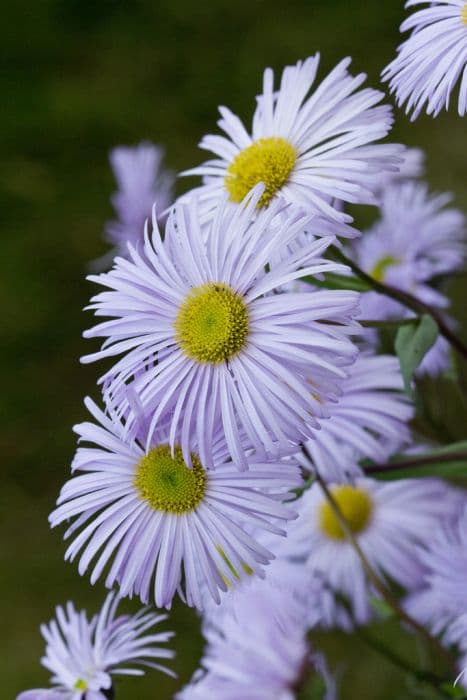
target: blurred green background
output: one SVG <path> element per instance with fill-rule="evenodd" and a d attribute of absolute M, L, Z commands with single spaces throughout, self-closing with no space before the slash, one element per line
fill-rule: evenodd
<path fill-rule="evenodd" d="M 70 427 L 84 418 L 83 395 L 96 393 L 97 366 L 81 367 L 77 358 L 89 349 L 80 336 L 92 319 L 81 311 L 92 291 L 85 279 L 86 264 L 106 251 L 101 235 L 104 222 L 112 216 L 108 195 L 115 189 L 107 160 L 110 147 L 148 139 L 166 145 L 168 166 L 182 171 L 205 158 L 195 145 L 204 133 L 215 130 L 217 104 L 226 104 L 249 121 L 265 65 L 277 68 L 321 50 L 323 74 L 345 55 L 354 56 L 353 70 L 367 72 L 373 85 L 399 42 L 398 26 L 404 14 L 400 0 L 255 0 L 197 2 L 166 0 L 17 0 L 2 7 L 0 144 L 0 204 L 2 267 L 0 286 L 3 309 L 0 326 L 3 379 L 0 395 L 2 437 L 0 613 L 2 637 L 0 660 L 0 698 L 7 700 L 24 688 L 47 685 L 48 673 L 38 665 L 43 648 L 38 624 L 51 618 L 55 604 L 70 599 L 94 612 L 105 595 L 101 584 L 93 588 L 63 558 L 65 548 L 59 531 L 49 531 L 46 517 L 67 474 L 76 443 Z M 413 126 L 399 111 L 393 139 L 426 149 L 428 178 L 435 189 L 454 191 L 458 206 L 467 205 L 464 147 L 465 125 L 453 112 L 434 121 L 423 117 Z M 339 634 L 323 641 L 342 677 L 343 698 L 390 700 L 407 697 L 402 676 L 373 652 Z M 176 604 L 169 626 L 176 629 L 178 682 L 150 672 L 143 681 L 120 683 L 117 700 L 171 698 L 196 668 L 201 648 L 196 614 Z M 460 437 L 449 412 L 465 425 L 466 414 L 447 391 L 438 395 L 433 409 L 445 418 L 449 437 Z M 413 643 L 391 625 L 381 630 L 389 643 L 414 654 Z M 465 318 L 465 280 L 454 282 L 457 316 Z"/>

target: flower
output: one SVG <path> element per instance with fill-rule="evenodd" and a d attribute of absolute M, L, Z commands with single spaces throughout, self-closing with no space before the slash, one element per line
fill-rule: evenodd
<path fill-rule="evenodd" d="M 85 332 L 86 337 L 106 337 L 102 350 L 82 359 L 86 362 L 126 353 L 102 378 L 106 400 L 116 406 L 122 415 L 128 413 L 128 427 L 134 424 L 136 415 L 128 400 L 128 382 L 151 421 L 148 439 L 164 417 L 170 415 L 170 446 L 174 446 L 174 434 L 184 419 L 181 443 L 184 458 L 189 464 L 192 445 L 196 440 L 202 464 L 212 467 L 212 439 L 215 423 L 220 420 L 232 459 L 240 469 L 248 466 L 240 435 L 244 430 L 257 454 L 281 456 L 318 424 L 315 417 L 323 415 L 323 400 L 335 397 L 357 350 L 348 336 L 357 329 L 352 320 L 359 298 L 356 292 L 319 290 L 312 295 L 304 293 L 272 294 L 279 287 L 302 276 L 330 272 L 342 272 L 348 269 L 320 257 L 333 239 L 329 237 L 312 241 L 284 256 L 280 264 L 268 265 L 278 248 L 285 248 L 300 234 L 309 218 L 296 210 L 285 220 L 279 215 L 284 207 L 278 200 L 252 222 L 251 215 L 264 191 L 260 185 L 233 217 L 221 202 L 207 241 L 198 221 L 196 201 L 175 207 L 169 218 L 163 243 L 157 230 L 145 239 L 144 256 L 132 249 L 130 262 L 118 258 L 112 271 L 90 279 L 110 289 L 95 296 L 90 307 L 99 316 L 115 317 Z"/>
<path fill-rule="evenodd" d="M 413 616 L 423 624 L 429 626 L 435 634 L 445 634 L 448 641 L 452 635 L 448 627 L 467 611 L 467 507 L 464 506 L 461 511 L 453 509 L 452 518 L 441 527 L 437 528 L 436 532 L 420 555 L 420 559 L 424 567 L 423 575 L 417 589 L 407 598 L 407 608 Z"/>
<path fill-rule="evenodd" d="M 353 245 L 353 255 L 360 266 L 375 279 L 408 292 L 429 304 L 443 308 L 449 304 L 443 295 L 427 283 L 435 277 L 448 274 L 462 268 L 466 257 L 465 236 L 465 216 L 457 209 L 445 207 L 451 200 L 451 194 L 430 194 L 425 183 L 410 181 L 388 185 L 383 194 L 381 205 L 381 219 Z M 405 312 L 398 302 L 373 292 L 362 294 L 362 317 L 370 319 L 401 317 Z"/>
<path fill-rule="evenodd" d="M 406 104 L 405 113 L 412 111 L 411 121 L 415 120 L 424 108 L 429 115 L 436 117 L 443 108 L 448 109 L 452 90 L 462 75 L 458 101 L 458 114 L 464 117 L 467 101 L 467 5 L 465 0 L 408 0 L 405 6 L 428 5 L 410 16 L 401 24 L 401 32 L 412 30 L 411 36 L 398 48 L 398 55 L 382 72 L 383 80 L 389 82 L 391 92 L 395 93 L 398 106 Z"/>
<path fill-rule="evenodd" d="M 53 673 L 51 680 L 54 688 L 30 690 L 20 693 L 16 700 L 108 700 L 112 687 L 112 676 L 117 674 L 132 675 L 144 675 L 144 670 L 127 666 L 129 664 L 154 668 L 170 675 L 175 674 L 155 660 L 174 658 L 174 652 L 161 646 L 173 636 L 173 632 L 147 632 L 166 619 L 168 615 L 158 615 L 145 609 L 132 616 L 126 615 L 115 617 L 120 600 L 114 593 L 109 593 L 99 613 L 89 620 L 85 610 L 77 611 L 71 601 L 64 607 L 56 607 L 56 619 L 41 627 L 41 632 L 46 642 L 46 652 L 41 664 Z"/>
<path fill-rule="evenodd" d="M 316 469 L 326 481 L 345 481 L 363 473 L 357 463 L 364 458 L 374 461 L 383 461 L 410 441 L 410 431 L 407 424 L 413 415 L 413 408 L 404 392 L 398 359 L 387 355 L 374 355 L 362 352 L 350 370 L 350 375 L 341 385 L 342 394 L 337 402 L 329 405 L 330 418 L 321 421 L 321 429 L 313 433 L 313 438 L 305 442 L 304 449 L 296 458 L 307 469 Z"/>
<path fill-rule="evenodd" d="M 161 164 L 164 154 L 163 149 L 150 143 L 144 142 L 135 147 L 119 146 L 110 152 L 110 161 L 119 189 L 111 198 L 118 218 L 107 223 L 105 231 L 107 241 L 113 246 L 112 251 L 101 259 L 102 263 L 110 263 L 115 255 L 128 256 L 128 242 L 135 247 L 142 246 L 143 242 L 145 221 L 150 217 L 154 203 L 156 203 L 159 219 L 164 220 L 160 216 L 173 201 L 173 189 L 174 177 L 171 172 L 162 169 Z"/>
<path fill-rule="evenodd" d="M 264 71 L 262 94 L 258 97 L 250 134 L 236 116 L 225 107 L 218 108 L 222 117 L 218 124 L 227 136 L 209 135 L 202 139 L 200 146 L 219 157 L 182 174 L 204 176 L 204 185 L 193 191 L 199 198 L 202 210 L 209 213 L 214 210 L 220 197 L 226 192 L 233 203 L 240 203 L 252 188 L 261 181 L 266 185 L 258 204 L 259 208 L 267 206 L 278 196 L 313 213 L 318 213 L 336 222 L 352 222 L 352 217 L 341 210 L 340 202 L 367 203 L 374 203 L 374 191 L 381 171 L 397 170 L 399 146 L 374 143 L 387 135 L 392 125 L 392 109 L 387 105 L 377 106 L 384 94 L 369 88 L 358 90 L 366 77 L 363 73 L 353 77 L 347 70 L 352 59 L 346 58 L 311 93 L 321 57 L 317 54 L 284 69 L 278 91 L 274 91 L 274 75 L 270 67 Z M 343 230 L 341 235 L 353 235 Z"/>
<path fill-rule="evenodd" d="M 282 503 L 288 492 L 302 482 L 299 468 L 290 461 L 286 467 L 280 463 L 251 461 L 249 472 L 241 472 L 229 461 L 225 441 L 218 435 L 212 438 L 213 471 L 205 470 L 198 453 L 191 452 L 191 469 L 186 464 L 177 441 L 172 451 L 169 445 L 169 429 L 154 432 L 148 451 L 143 449 L 146 439 L 145 425 L 135 437 L 129 436 L 124 423 L 115 416 L 106 416 L 89 398 L 85 404 L 98 423 L 87 422 L 74 427 L 80 438 L 92 446 L 78 449 L 71 469 L 82 473 L 70 479 L 63 487 L 56 508 L 49 517 L 52 527 L 73 518 L 64 538 L 75 536 L 64 557 L 72 560 L 80 553 L 79 571 L 82 576 L 95 559 L 90 581 L 94 583 L 113 560 L 104 581 L 109 588 L 117 581 L 122 596 L 137 594 L 146 603 L 153 597 L 157 607 L 170 607 L 177 588 L 188 604 L 202 609 L 202 590 L 207 589 L 215 600 L 219 601 L 219 589 L 223 589 L 252 572 L 263 577 L 262 565 L 267 564 L 274 556 L 247 532 L 248 526 L 283 534 L 277 522 L 295 517 L 294 511 Z"/>
<path fill-rule="evenodd" d="M 434 479 L 399 480 L 394 482 L 382 483 L 365 477 L 355 479 L 354 484 L 335 484 L 330 486 L 330 490 L 350 529 L 371 566 L 378 575 L 388 577 L 409 590 L 419 585 L 424 569 L 419 552 L 420 545 L 431 542 L 433 529 L 440 527 L 440 521 L 454 506 L 458 507 L 457 494 L 453 495 L 451 488 Z M 370 601 L 373 589 L 368 581 L 358 555 L 346 536 L 332 508 L 318 485 L 314 485 L 295 503 L 300 515 L 288 528 L 287 537 L 276 552 L 278 556 L 304 561 L 310 570 L 321 576 L 335 594 L 346 599 L 355 623 L 364 624 L 373 616 Z M 341 604 L 338 597 L 335 603 L 334 624 L 338 624 L 342 617 Z"/>
<path fill-rule="evenodd" d="M 233 614 L 225 614 L 219 618 L 211 618 L 203 627 L 203 632 L 208 644 L 202 660 L 203 670 L 198 671 L 190 684 L 177 695 L 177 700 L 238 700 L 243 697 L 252 700 L 269 700 L 276 697 L 282 700 L 295 700 L 297 691 L 318 671 L 323 674 L 327 685 L 326 700 L 335 698 L 334 682 L 327 672 L 323 658 L 313 653 L 307 640 L 307 628 L 303 617 L 298 616 L 295 601 L 288 594 L 278 596 L 276 588 L 268 587 L 267 582 L 258 582 L 258 585 L 245 590 Z"/>

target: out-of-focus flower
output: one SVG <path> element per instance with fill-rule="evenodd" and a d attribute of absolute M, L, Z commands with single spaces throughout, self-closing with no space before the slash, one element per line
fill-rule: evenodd
<path fill-rule="evenodd" d="M 401 24 L 401 32 L 412 30 L 411 36 L 398 48 L 398 55 L 382 72 L 382 79 L 389 82 L 391 92 L 395 93 L 398 106 L 405 105 L 406 114 L 412 112 L 411 120 L 415 120 L 423 110 L 435 118 L 443 108 L 448 109 L 452 91 L 460 79 L 460 86 L 458 102 L 458 114 L 464 116 L 467 104 L 467 6 L 465 0 L 408 0 L 406 7 L 426 5 L 410 16 Z"/>
<path fill-rule="evenodd" d="M 245 432 L 258 455 L 281 455 L 318 425 L 316 417 L 323 415 L 323 404 L 337 395 L 348 365 L 353 362 L 358 351 L 348 337 L 356 329 L 352 321 L 358 302 L 358 294 L 350 291 L 319 290 L 312 295 L 304 293 L 272 294 L 275 289 L 304 275 L 347 271 L 345 267 L 321 258 L 333 238 L 317 239 L 286 255 L 278 265 L 268 265 L 278 248 L 286 248 L 302 231 L 309 217 L 296 210 L 285 220 L 277 214 L 284 208 L 278 200 L 252 222 L 252 214 L 264 190 L 259 185 L 232 217 L 225 210 L 226 202 L 220 204 L 208 238 L 202 233 L 195 200 L 175 208 L 169 217 L 163 243 L 156 229 L 151 240 L 147 236 L 143 255 L 132 250 L 130 262 L 119 258 L 111 272 L 90 278 L 108 289 L 94 297 L 90 306 L 98 316 L 115 317 L 85 332 L 86 337 L 105 337 L 102 350 L 84 358 L 85 362 L 125 354 L 102 378 L 106 398 L 134 423 L 135 414 L 128 402 L 128 381 L 151 420 L 148 441 L 163 418 L 170 414 L 170 445 L 174 446 L 174 434 L 183 423 L 181 446 L 185 460 L 190 463 L 190 452 L 195 441 L 203 464 L 211 467 L 213 428 L 220 419 L 232 459 L 239 468 L 248 466 L 240 432 Z"/>
<path fill-rule="evenodd" d="M 300 613 L 293 596 L 288 596 L 284 590 L 280 596 L 276 588 L 268 586 L 267 581 L 254 584 L 242 592 L 234 611 L 217 618 L 211 617 L 202 628 L 208 645 L 201 663 L 203 670 L 196 673 L 191 683 L 177 696 L 178 700 L 237 700 L 245 698 L 249 700 L 269 700 L 274 697 L 283 700 L 295 700 L 297 691 L 317 672 L 323 675 L 327 685 L 326 700 L 333 700 L 335 696 L 335 685 L 328 673 L 322 656 L 312 652 L 307 639 L 307 616 Z"/>
<path fill-rule="evenodd" d="M 448 627 L 467 611 L 467 507 L 456 520 L 454 509 L 452 519 L 442 527 L 438 526 L 427 545 L 420 553 L 419 557 L 424 567 L 423 575 L 416 590 L 407 600 L 407 607 L 411 614 L 423 624 L 428 625 L 435 634 L 447 634 L 447 640 L 451 635 Z"/>
<path fill-rule="evenodd" d="M 219 157 L 184 173 L 188 175 L 198 174 L 204 176 L 204 185 L 190 193 L 197 195 L 204 213 L 214 211 L 223 193 L 227 192 L 232 202 L 240 203 L 252 188 L 261 181 L 266 185 L 257 207 L 265 207 L 278 196 L 311 212 L 318 213 L 337 222 L 352 222 L 352 217 L 341 209 L 340 202 L 375 203 L 374 194 L 381 171 L 397 171 L 400 149 L 398 145 L 374 143 L 387 135 L 393 123 L 392 110 L 388 105 L 377 105 L 385 95 L 371 88 L 359 89 L 366 77 L 363 73 L 353 77 L 348 71 L 350 59 L 345 59 L 312 91 L 321 57 L 316 55 L 283 70 L 279 89 L 275 92 L 273 70 L 266 69 L 263 80 L 263 92 L 258 97 L 250 134 L 236 115 L 224 107 L 220 107 L 221 120 L 217 123 L 227 136 L 207 135 L 199 145 Z M 342 236 L 351 233 L 344 230 Z"/>
<path fill-rule="evenodd" d="M 145 609 L 134 615 L 115 616 L 120 599 L 113 593 L 109 593 L 100 612 L 89 620 L 85 611 L 77 611 L 70 601 L 65 608 L 56 607 L 56 619 L 41 627 L 41 632 L 46 642 L 46 653 L 40 662 L 52 673 L 51 682 L 54 688 L 30 690 L 20 693 L 16 700 L 108 700 L 112 687 L 112 675 L 145 675 L 140 666 L 154 668 L 170 675 L 175 674 L 159 663 L 158 659 L 170 659 L 174 657 L 174 652 L 162 646 L 173 636 L 172 632 L 155 632 L 150 630 L 166 619 L 167 615 L 158 615 Z"/>
<path fill-rule="evenodd" d="M 118 582 L 121 596 L 138 594 L 144 603 L 153 598 L 158 607 L 169 607 L 177 589 L 189 605 L 202 608 L 202 591 L 207 589 L 215 600 L 219 602 L 219 590 L 253 572 L 260 576 L 264 575 L 262 566 L 273 558 L 273 554 L 246 532 L 246 526 L 284 535 L 277 522 L 295 517 L 295 512 L 281 502 L 290 490 L 302 482 L 299 468 L 290 459 L 286 466 L 279 462 L 256 463 L 252 457 L 248 472 L 241 472 L 230 462 L 224 439 L 214 433 L 211 446 L 214 470 L 206 471 L 198 452 L 191 452 L 191 468 L 185 463 L 176 434 L 173 452 L 169 447 L 169 429 L 156 430 L 146 451 L 146 427 L 134 437 L 129 437 L 124 423 L 101 412 L 90 399 L 86 404 L 97 423 L 86 422 L 75 427 L 76 433 L 91 446 L 78 448 L 73 464 L 73 471 L 82 472 L 68 481 L 62 489 L 57 507 L 50 516 L 52 526 L 73 520 L 64 536 L 74 538 L 65 555 L 71 561 L 80 553 L 79 572 L 83 575 L 94 559 L 91 582 L 95 582 L 112 560 L 105 581 L 108 588 Z M 245 441 L 242 449 L 249 452 Z"/>
<path fill-rule="evenodd" d="M 117 215 L 116 219 L 108 222 L 105 229 L 105 238 L 112 246 L 112 250 L 95 264 L 110 265 L 114 257 L 118 255 L 128 258 L 128 242 L 138 249 L 143 246 L 145 222 L 150 216 L 155 203 L 160 224 L 164 221 L 164 212 L 173 201 L 173 193 L 174 175 L 161 167 L 165 149 L 150 143 L 144 142 L 134 147 L 120 146 L 113 149 L 110 154 L 110 162 L 119 188 L 112 196 L 111 200 Z"/>

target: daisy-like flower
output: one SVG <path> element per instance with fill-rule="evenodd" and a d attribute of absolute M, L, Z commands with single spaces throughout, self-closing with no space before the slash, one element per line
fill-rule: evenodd
<path fill-rule="evenodd" d="M 411 293 L 426 302 L 442 309 L 449 303 L 444 296 L 427 283 L 435 277 L 453 272 L 463 267 L 466 255 L 465 236 L 466 224 L 464 215 L 456 209 L 445 206 L 451 201 L 451 194 L 438 194 L 430 195 L 424 183 L 410 181 L 390 185 L 385 189 L 381 204 L 381 219 L 353 245 L 353 254 L 360 267 L 377 280 Z M 362 294 L 362 314 L 364 318 L 379 319 L 394 316 L 399 317 L 405 313 L 398 302 L 373 292 Z"/>
<path fill-rule="evenodd" d="M 444 634 L 447 641 L 451 639 L 449 627 L 463 614 L 467 612 L 467 509 L 465 505 L 458 518 L 454 518 L 456 510 L 453 511 L 453 518 L 442 526 L 438 527 L 435 535 L 420 554 L 420 558 L 424 567 L 424 573 L 417 589 L 407 600 L 407 607 L 411 614 L 423 624 L 428 625 L 435 634 Z"/>
<path fill-rule="evenodd" d="M 113 149 L 110 154 L 110 161 L 119 189 L 113 195 L 111 200 L 118 218 L 108 222 L 105 229 L 106 239 L 114 248 L 100 262 L 110 264 L 115 255 L 128 256 L 128 242 L 136 248 L 143 245 L 145 221 L 150 218 L 154 203 L 156 202 L 158 212 L 164 212 L 173 200 L 173 191 L 174 177 L 172 173 L 163 169 L 161 165 L 164 154 L 163 148 L 144 142 L 135 147 L 121 146 Z"/>
<path fill-rule="evenodd" d="M 353 77 L 348 71 L 350 58 L 345 59 L 313 90 L 320 58 L 317 54 L 283 70 L 279 89 L 275 92 L 273 71 L 268 68 L 264 73 L 262 94 L 258 96 L 250 134 L 238 118 L 225 107 L 220 107 L 221 120 L 217 123 L 227 136 L 210 135 L 203 138 L 199 147 L 214 153 L 218 158 L 186 172 L 185 175 L 202 175 L 205 184 L 195 191 L 205 212 L 213 211 L 225 191 L 233 203 L 240 203 L 257 183 L 264 182 L 265 188 L 257 207 L 265 207 L 279 195 L 288 202 L 338 222 L 351 222 L 352 218 L 333 202 L 374 203 L 374 192 L 381 171 L 397 170 L 399 146 L 375 143 L 387 135 L 393 123 L 392 111 L 389 105 L 378 105 L 384 94 L 369 88 L 358 90 L 367 77 L 363 73 Z"/>
<path fill-rule="evenodd" d="M 279 215 L 284 206 L 277 201 L 252 222 L 252 215 L 264 189 L 260 185 L 232 217 L 226 210 L 227 201 L 220 204 L 208 238 L 201 231 L 195 200 L 175 208 L 169 217 L 163 243 L 157 231 L 146 237 L 143 255 L 132 249 L 130 262 L 119 258 L 111 272 L 90 278 L 109 289 L 93 297 L 91 307 L 98 316 L 115 317 L 85 332 L 87 337 L 106 337 L 102 350 L 83 359 L 87 362 L 126 353 L 102 378 L 107 400 L 118 406 L 121 414 L 129 413 L 129 425 L 134 424 L 135 412 L 129 404 L 127 385 L 129 381 L 146 414 L 152 416 L 148 440 L 165 416 L 170 415 L 170 444 L 173 449 L 176 431 L 182 427 L 181 448 L 187 464 L 195 440 L 203 465 L 213 465 L 212 444 L 214 427 L 220 419 L 232 459 L 239 468 L 248 467 L 241 436 L 243 430 L 258 455 L 281 455 L 318 425 L 316 418 L 326 413 L 325 403 L 335 398 L 357 351 L 348 336 L 357 329 L 351 320 L 356 311 L 359 296 L 355 292 L 320 290 L 311 295 L 306 293 L 271 294 L 274 290 L 304 275 L 315 275 L 325 272 L 347 272 L 347 268 L 321 258 L 332 238 L 317 239 L 284 256 L 279 265 L 268 265 L 278 248 L 287 248 L 310 218 L 296 210 L 285 220 Z"/>
<path fill-rule="evenodd" d="M 197 452 L 191 452 L 191 469 L 185 462 L 177 440 L 171 451 L 169 429 L 156 430 L 146 451 L 143 446 L 147 443 L 145 426 L 136 437 L 129 437 L 124 424 L 114 416 L 108 417 L 88 398 L 86 405 L 98 423 L 82 423 L 74 428 L 79 436 L 92 446 L 79 448 L 71 468 L 80 473 L 64 485 L 56 508 L 49 517 L 52 526 L 73 519 L 64 537 L 75 537 L 64 557 L 72 560 L 80 553 L 79 572 L 83 575 L 92 563 L 91 583 L 100 578 L 107 566 L 105 581 L 108 588 L 118 582 L 121 596 L 137 594 L 146 604 L 152 597 L 158 607 L 169 607 L 177 589 L 188 604 L 202 609 L 202 592 L 206 590 L 219 602 L 219 592 L 249 574 L 264 575 L 263 567 L 274 555 L 247 532 L 248 527 L 284 535 L 277 522 L 295 517 L 295 512 L 281 502 L 290 490 L 302 482 L 299 465 L 251 461 L 249 472 L 241 472 L 231 462 L 222 436 L 212 436 L 213 470 L 206 470 Z"/>
<path fill-rule="evenodd" d="M 458 104 L 458 114 L 464 116 L 467 104 L 467 7 L 466 0 L 408 0 L 405 7 L 425 6 L 407 18 L 401 25 L 401 32 L 412 30 L 411 36 L 398 48 L 398 55 L 382 72 L 382 79 L 389 82 L 391 92 L 395 93 L 398 106 L 405 104 L 406 114 L 412 112 L 411 121 L 415 120 L 423 110 L 435 118 L 443 108 L 448 109 L 452 91 L 460 79 L 460 86 Z"/>
<path fill-rule="evenodd" d="M 434 479 L 402 480 L 395 482 L 384 483 L 365 478 L 357 478 L 353 484 L 331 485 L 331 492 L 350 528 L 373 569 L 381 576 L 388 577 L 409 590 L 420 584 L 424 569 L 419 553 L 420 545 L 428 543 L 432 538 L 433 529 L 438 528 L 441 519 L 458 506 L 457 494 L 453 495 L 449 487 Z M 372 612 L 370 601 L 372 590 L 355 549 L 348 541 L 336 515 L 318 485 L 313 485 L 297 502 L 299 517 L 288 529 L 287 539 L 280 546 L 278 554 L 296 560 L 304 560 L 310 569 L 321 576 L 333 591 L 346 599 L 356 623 L 364 624 L 371 618 Z M 339 604 L 336 600 L 335 625 L 340 619 Z"/>
<path fill-rule="evenodd" d="M 413 416 L 413 408 L 404 391 L 398 360 L 392 356 L 361 353 L 352 367 L 349 376 L 341 386 L 342 394 L 337 402 L 329 406 L 330 418 L 321 422 L 321 430 L 315 432 L 313 438 L 305 442 L 302 452 L 297 455 L 299 462 L 308 470 L 316 468 L 324 480 L 341 482 L 362 474 L 358 462 L 364 458 L 379 462 L 384 460 L 410 441 L 410 431 L 407 424 Z"/>
<path fill-rule="evenodd" d="M 278 598 L 275 590 L 264 585 L 247 589 L 239 602 L 234 615 L 229 614 L 209 620 L 202 629 L 208 643 L 201 663 L 204 670 L 196 673 L 191 683 L 177 696 L 177 700 L 238 700 L 243 697 L 252 700 L 269 700 L 274 697 L 283 700 L 295 700 L 296 694 L 317 672 L 323 674 L 327 683 L 326 700 L 332 700 L 335 696 L 335 688 L 333 680 L 326 671 L 324 660 L 312 651 L 307 640 L 305 618 L 298 616 L 294 600 L 285 594 Z"/>
<path fill-rule="evenodd" d="M 53 674 L 51 680 L 52 688 L 31 690 L 20 693 L 16 700 L 106 700 L 113 697 L 113 675 L 145 675 L 140 666 L 153 668 L 173 676 L 173 672 L 159 663 L 157 659 L 170 659 L 174 657 L 174 652 L 162 646 L 173 636 L 172 632 L 153 632 L 153 628 L 166 619 L 167 615 L 160 615 L 144 610 L 132 616 L 127 615 L 115 616 L 120 599 L 113 593 L 109 593 L 100 612 L 89 620 L 85 611 L 77 611 L 71 601 L 64 607 L 56 607 L 56 618 L 47 625 L 41 625 L 41 632 L 46 642 L 46 653 L 40 662 Z"/>

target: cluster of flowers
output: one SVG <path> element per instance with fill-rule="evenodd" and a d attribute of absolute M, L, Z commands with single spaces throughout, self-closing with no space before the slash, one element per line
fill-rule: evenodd
<path fill-rule="evenodd" d="M 311 649 L 307 633 L 315 627 L 351 630 L 378 615 L 372 600 L 382 594 L 369 571 L 386 587 L 396 583 L 406 594 L 406 612 L 467 656 L 467 549 L 467 501 L 463 492 L 434 477 L 384 482 L 369 477 L 395 454 L 424 450 L 409 427 L 414 411 L 396 357 L 381 352 L 375 325 L 388 320 L 408 322 L 414 312 L 377 291 L 353 291 L 349 268 L 337 261 L 343 252 L 375 281 L 409 293 L 445 316 L 449 305 L 438 280 L 462 268 L 466 254 L 464 216 L 448 206 L 448 195 L 431 195 L 422 181 L 423 153 L 382 142 L 392 127 L 392 112 L 379 91 L 361 87 L 365 75 L 352 76 L 346 59 L 316 86 L 319 55 L 285 68 L 278 87 L 271 70 L 266 69 L 250 132 L 228 108 L 220 107 L 222 135 L 205 136 L 200 145 L 216 157 L 184 175 L 202 175 L 203 184 L 174 201 L 172 176 L 161 169 L 162 150 L 150 144 L 116 149 L 110 159 L 120 187 L 113 200 L 118 218 L 106 228 L 114 250 L 97 264 L 113 263 L 112 270 L 89 277 L 104 289 L 94 296 L 89 307 L 102 320 L 84 335 L 105 340 L 84 362 L 108 361 L 100 379 L 103 408 L 88 398 L 85 403 L 92 419 L 75 427 L 81 443 L 50 520 L 52 527 L 68 522 L 66 559 L 79 559 L 79 572 L 118 590 L 91 621 L 69 604 L 43 632 L 48 647 L 43 663 L 53 673 L 53 689 L 26 691 L 17 700 L 102 700 L 113 697 L 112 673 L 142 673 L 119 665 L 127 661 L 168 671 L 153 660 L 173 656 L 164 646 L 171 633 L 146 634 L 164 618 L 146 610 L 132 617 L 115 617 L 119 597 L 138 596 L 143 603 L 170 608 L 175 595 L 201 612 L 207 645 L 200 669 L 178 699 L 293 699 L 306 682 L 323 682 L 323 697 L 334 698 L 337 688 L 322 656 Z M 418 113 L 426 101 L 434 114 L 447 99 L 442 64 L 413 67 L 435 20 L 445 21 L 446 65 L 467 15 L 461 0 L 442 0 L 417 15 L 421 23 L 386 72 L 402 101 L 413 88 L 409 104 Z M 435 376 L 451 363 L 449 344 L 440 337 L 416 371 Z M 361 236 L 345 207 L 348 203 L 379 206 L 380 219 Z M 465 111 L 465 75 L 461 88 L 460 111 Z"/>

